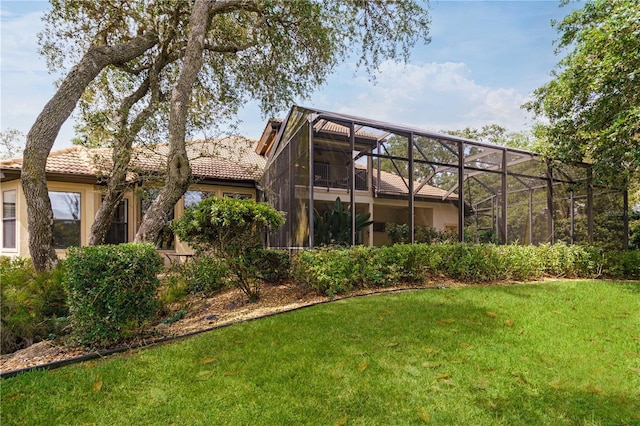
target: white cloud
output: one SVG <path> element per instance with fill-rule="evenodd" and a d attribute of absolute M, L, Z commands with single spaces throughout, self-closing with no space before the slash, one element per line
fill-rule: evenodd
<path fill-rule="evenodd" d="M 29 14 L 19 15 L 11 14 L 3 15 L 2 26 L 2 38 L 1 42 L 2 50 L 2 69 L 16 71 L 47 71 L 46 66 L 46 61 L 38 55 L 37 35 L 44 27 L 41 20 L 42 12 L 27 13 Z"/>
<path fill-rule="evenodd" d="M 22 14 L 13 13 L 3 10 L 2 14 L 1 37 L 1 87 L 0 130 L 11 128 L 17 129 L 26 135 L 44 106 L 56 90 L 54 84 L 57 77 L 48 73 L 45 58 L 38 54 L 37 33 L 43 29 L 43 24 L 41 20 L 42 11 Z M 73 119 L 69 119 L 60 130 L 54 149 L 59 149 L 70 145 L 73 134 Z"/>
<path fill-rule="evenodd" d="M 336 99 L 326 98 L 331 109 L 355 115 L 435 130 L 445 130 L 469 127 L 479 127 L 491 123 L 497 123 L 515 131 L 527 129 L 527 113 L 519 107 L 526 101 L 526 96 L 512 88 L 494 88 L 482 85 L 473 80 L 471 70 L 462 62 L 429 63 L 421 65 L 386 62 L 381 65 L 374 83 L 364 78 L 355 78 L 349 83 L 351 95 Z"/>

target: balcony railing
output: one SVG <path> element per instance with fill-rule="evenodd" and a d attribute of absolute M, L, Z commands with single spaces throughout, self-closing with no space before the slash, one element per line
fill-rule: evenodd
<path fill-rule="evenodd" d="M 323 163 L 314 163 L 314 186 L 320 187 L 346 189 L 350 189 L 349 180 L 349 176 L 350 170 L 349 166 L 343 166 L 331 165 Z M 362 169 L 355 169 L 355 189 L 364 191 L 368 189 L 368 174 L 366 170 Z"/>

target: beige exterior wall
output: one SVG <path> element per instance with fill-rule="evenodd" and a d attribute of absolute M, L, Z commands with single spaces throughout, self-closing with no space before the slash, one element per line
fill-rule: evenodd
<path fill-rule="evenodd" d="M 415 226 L 423 226 L 430 227 L 442 231 L 450 229 L 457 229 L 458 211 L 457 207 L 450 203 L 444 203 L 416 201 L 414 207 L 414 222 Z M 409 210 L 407 206 L 407 202 L 402 200 L 377 199 L 373 207 L 373 214 L 371 220 L 378 223 L 391 224 L 403 224 L 408 222 Z M 382 232 L 373 232 L 373 246 L 390 245 L 391 241 L 388 236 L 386 231 Z"/>
<path fill-rule="evenodd" d="M 100 206 L 104 192 L 104 188 L 90 184 L 73 183 L 51 181 L 47 183 L 49 191 L 80 193 L 80 242 L 82 246 L 87 245 L 91 226 L 96 213 Z M 14 257 L 29 257 L 26 201 L 19 180 L 2 182 L 0 189 L 0 193 L 7 191 L 16 190 L 16 248 L 7 248 L 0 247 L 0 255 Z M 133 241 L 137 228 L 141 223 L 140 210 L 140 198 L 130 191 L 123 196 L 128 202 L 127 208 L 128 228 L 127 232 L 129 242 Z M 249 195 L 256 200 L 256 192 L 254 188 L 218 185 L 207 185 L 199 184 L 191 186 L 190 190 L 211 192 L 220 198 L 228 193 Z M 192 254 L 193 250 L 186 244 L 176 239 L 174 250 L 161 250 L 162 253 Z M 181 217 L 184 211 L 184 202 L 182 198 L 174 207 L 174 217 Z M 63 259 L 67 250 L 61 249 L 56 249 L 56 254 Z M 2 227 L 0 227 L 0 244 L 2 241 Z"/>
<path fill-rule="evenodd" d="M 4 240 L 3 230 L 4 232 L 4 226 L 0 226 L 0 255 L 13 257 L 20 256 L 24 256 L 28 255 L 28 248 L 24 254 L 24 250 L 28 247 L 27 226 L 27 220 L 26 209 L 22 201 L 24 198 L 21 185 L 19 180 L 4 182 L 0 183 L 0 197 L 4 197 L 4 192 L 15 190 L 16 192 L 16 248 L 5 248 L 1 245 Z M 0 209 L 0 215 L 4 214 L 3 209 Z M 1 219 L 3 221 L 4 217 L 3 215 Z"/>

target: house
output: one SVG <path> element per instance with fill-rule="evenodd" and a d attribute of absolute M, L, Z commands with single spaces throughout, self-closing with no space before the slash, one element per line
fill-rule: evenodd
<path fill-rule="evenodd" d="M 569 243 L 611 242 L 625 247 L 628 239 L 628 197 L 625 189 L 599 187 L 592 180 L 591 166 L 587 164 L 566 164 L 543 158 L 532 152 L 344 114 L 293 106 L 284 120 L 269 120 L 258 142 L 236 137 L 212 141 L 192 141 L 187 147 L 194 178 L 193 183 L 173 210 L 173 217 L 179 217 L 187 207 L 208 196 L 231 197 L 248 197 L 267 202 L 288 216 L 285 225 L 267 236 L 267 244 L 273 248 L 296 249 L 314 247 L 314 219 L 338 199 L 358 214 L 369 214 L 373 224 L 360 231 L 351 226 L 351 243 L 375 246 L 389 244 L 388 227 L 393 224 L 407 225 L 412 243 L 417 227 L 456 232 L 460 241 L 466 238 L 507 243 L 539 243 L 561 241 Z M 107 149 L 89 149 L 78 146 L 50 153 L 46 168 L 46 176 L 54 214 L 54 239 L 58 255 L 64 255 L 66 247 L 86 245 L 93 219 L 102 201 L 106 178 L 111 167 L 111 151 Z M 108 235 L 108 243 L 132 242 L 146 209 L 162 187 L 162 178 L 168 146 L 161 145 L 135 147 L 128 177 L 130 188 L 126 193 Z M 20 182 L 21 159 L 0 161 L 0 190 L 3 204 L 0 255 L 28 256 L 27 212 Z M 190 247 L 176 239 L 168 227 L 156 242 L 159 250 L 168 257 L 193 253 Z"/>
<path fill-rule="evenodd" d="M 54 240 L 57 254 L 63 257 L 67 247 L 86 245 L 93 220 L 102 200 L 106 185 L 105 177 L 111 167 L 111 149 L 89 149 L 79 146 L 52 152 L 49 156 L 46 167 L 47 184 L 54 214 Z M 262 172 L 266 160 L 251 149 L 253 142 L 242 138 L 229 138 L 224 140 L 190 142 L 187 148 L 194 178 L 194 182 L 174 209 L 173 216 L 178 218 L 185 208 L 208 196 L 257 198 L 257 182 Z M 168 145 L 162 144 L 151 147 L 141 146 L 135 148 L 128 179 L 131 189 L 125 193 L 107 237 L 107 243 L 132 242 L 146 209 L 157 194 L 165 164 Z M 0 255 L 25 257 L 29 256 L 26 203 L 20 182 L 22 159 L 0 161 L 2 208 L 2 219 Z M 192 252 L 188 246 L 176 239 L 168 227 L 157 242 L 159 250 L 166 254 L 183 254 Z"/>

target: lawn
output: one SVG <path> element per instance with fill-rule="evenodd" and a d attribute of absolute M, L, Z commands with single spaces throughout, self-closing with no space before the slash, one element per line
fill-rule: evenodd
<path fill-rule="evenodd" d="M 192 425 L 197 424 L 253 425 L 308 424 L 331 425 L 449 424 L 488 425 L 640 425 L 640 284 L 602 281 L 567 281 L 530 284 L 424 290 L 341 300 L 224 328 L 179 342 L 55 370 L 31 372 L 0 382 L 2 398 L 1 425 L 52 424 Z"/>

